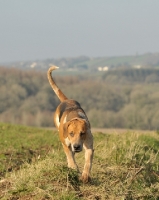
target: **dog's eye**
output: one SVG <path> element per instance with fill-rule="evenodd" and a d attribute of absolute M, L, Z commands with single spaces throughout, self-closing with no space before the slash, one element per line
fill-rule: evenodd
<path fill-rule="evenodd" d="M 70 132 L 70 136 L 73 137 L 74 135 L 74 133 L 72 132 Z"/>
<path fill-rule="evenodd" d="M 82 132 L 81 130 L 80 135 L 81 136 L 85 135 L 85 132 Z"/>

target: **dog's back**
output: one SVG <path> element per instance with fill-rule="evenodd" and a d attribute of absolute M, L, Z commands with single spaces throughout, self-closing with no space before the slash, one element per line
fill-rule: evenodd
<path fill-rule="evenodd" d="M 65 123 L 76 117 L 79 118 L 83 119 L 88 121 L 88 119 L 84 111 L 81 107 L 80 104 L 76 101 L 71 99 L 67 99 L 60 103 L 56 110 L 54 117 L 54 122 L 57 128 L 59 128 L 59 127 L 61 123 Z"/>

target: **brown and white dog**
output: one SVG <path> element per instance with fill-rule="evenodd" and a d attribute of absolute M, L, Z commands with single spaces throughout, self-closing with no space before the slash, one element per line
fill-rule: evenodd
<path fill-rule="evenodd" d="M 83 146 L 85 150 L 85 163 L 81 178 L 83 182 L 88 182 L 90 179 L 90 173 L 92 164 L 93 154 L 93 138 L 90 127 L 90 124 L 86 115 L 84 111 L 81 107 L 79 103 L 77 101 L 70 99 L 68 99 L 58 87 L 52 77 L 52 71 L 58 68 L 59 67 L 53 66 L 48 69 L 48 70 L 47 74 L 50 85 L 61 102 L 57 108 L 54 115 L 54 121 L 55 125 L 59 132 L 60 139 L 62 143 L 67 159 L 68 165 L 69 168 L 78 169 L 77 165 L 75 161 L 74 154 L 83 150 Z"/>

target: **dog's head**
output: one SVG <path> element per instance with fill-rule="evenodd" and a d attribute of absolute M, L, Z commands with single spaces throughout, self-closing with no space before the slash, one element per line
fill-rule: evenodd
<path fill-rule="evenodd" d="M 65 123 L 64 126 L 64 130 L 63 130 L 65 141 L 67 146 L 71 146 L 72 151 L 74 152 L 78 152 L 82 151 L 83 145 L 84 140 L 85 140 L 88 127 L 87 121 L 83 119 L 77 118 L 75 118 L 71 120 L 70 121 Z"/>

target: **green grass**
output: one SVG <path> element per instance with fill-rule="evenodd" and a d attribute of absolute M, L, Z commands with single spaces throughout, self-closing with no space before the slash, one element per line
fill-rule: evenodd
<path fill-rule="evenodd" d="M 45 157 L 48 152 L 53 149 L 57 149 L 60 148 L 58 140 L 57 134 L 54 133 L 54 134 L 50 131 L 36 128 L 21 126 L 15 126 L 7 124 L 0 124 L 0 174 L 4 175 L 3 174 L 8 171 L 11 171 L 15 169 L 19 169 L 20 166 L 25 162 L 31 163 L 35 160 L 36 160 L 40 157 Z"/>
<path fill-rule="evenodd" d="M 110 131 L 105 133 L 94 133 L 94 158 L 92 172 L 92 181 L 88 184 L 84 184 L 78 180 L 79 174 L 73 170 L 67 168 L 66 159 L 56 131 L 15 125 L 4 124 L 0 124 L 0 199 L 6 200 L 21 199 L 38 199 L 72 200 L 81 199 L 96 199 L 100 200 L 107 199 L 122 200 L 143 199 L 152 200 L 159 199 L 159 157 L 158 153 L 159 147 L 159 136 L 158 132 L 125 131 L 124 133 L 114 133 Z M 83 165 L 84 152 L 76 155 L 80 171 L 82 171 Z"/>

